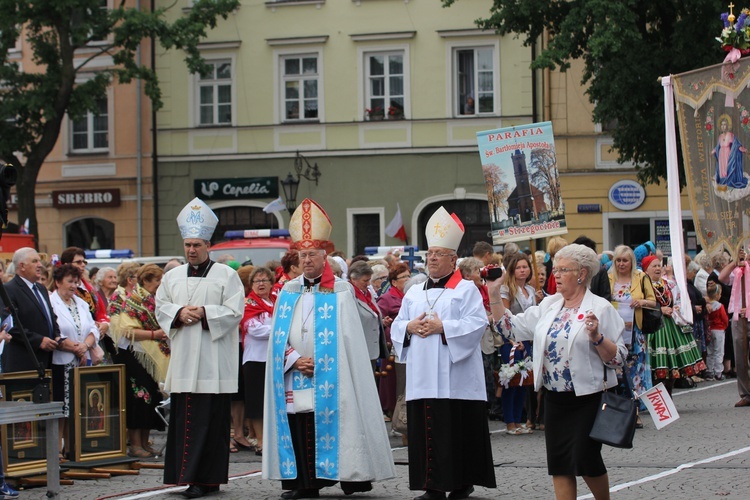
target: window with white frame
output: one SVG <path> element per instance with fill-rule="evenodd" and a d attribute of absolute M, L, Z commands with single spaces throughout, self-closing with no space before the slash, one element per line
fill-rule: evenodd
<path fill-rule="evenodd" d="M 319 116 L 319 104 L 318 91 L 320 77 L 317 54 L 309 54 L 305 55 L 290 55 L 281 57 L 283 108 L 283 121 L 317 120 Z"/>
<path fill-rule="evenodd" d="M 89 112 L 83 117 L 77 120 L 71 121 L 71 151 L 76 153 L 89 152 L 100 152 L 107 151 L 109 147 L 108 141 L 109 129 L 108 102 L 107 97 L 97 100 L 95 112 Z"/>
<path fill-rule="evenodd" d="M 233 83 L 232 64 L 230 60 L 222 60 L 218 61 L 206 61 L 211 70 L 204 76 L 198 76 L 198 93 L 199 125 L 203 126 L 218 125 L 230 125 L 232 121 L 232 87 Z"/>
<path fill-rule="evenodd" d="M 494 47 L 488 46 L 486 47 L 471 47 L 455 48 L 454 53 L 454 110 L 456 115 L 463 116 L 489 114 L 495 113 L 495 66 Z"/>
<path fill-rule="evenodd" d="M 404 55 L 403 51 L 391 52 L 365 53 L 366 108 L 366 114 L 369 119 L 379 119 L 385 116 L 392 119 L 400 119 L 404 118 L 405 92 Z"/>
<path fill-rule="evenodd" d="M 110 7 L 109 4 L 109 0 L 99 0 L 99 4 L 98 7 L 93 7 L 94 9 L 98 8 L 99 12 L 105 16 Z M 92 44 L 99 44 L 107 42 L 107 36 L 98 37 L 93 33 L 90 34 L 91 39 L 89 43 Z M 87 16 L 88 14 L 89 19 L 93 19 L 94 12 L 90 6 L 85 9 Z M 101 24 L 105 24 L 103 21 Z"/>

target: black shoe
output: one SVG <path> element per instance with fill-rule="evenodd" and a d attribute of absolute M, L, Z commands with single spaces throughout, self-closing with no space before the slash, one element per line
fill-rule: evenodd
<path fill-rule="evenodd" d="M 471 484 L 469 486 L 453 491 L 448 495 L 448 499 L 464 499 L 469 498 L 470 494 L 474 492 L 474 488 Z"/>
<path fill-rule="evenodd" d="M 437 491 L 433 490 L 426 490 L 424 494 L 418 497 L 415 497 L 414 500 L 442 500 L 446 498 L 444 492 Z"/>
<path fill-rule="evenodd" d="M 206 494 L 219 491 L 219 485 L 210 486 L 206 485 L 191 484 L 188 488 L 181 493 L 183 497 L 190 498 L 199 498 L 205 496 Z"/>
<path fill-rule="evenodd" d="M 319 498 L 319 489 L 296 489 L 282 493 L 281 497 L 286 500 L 293 499 Z"/>
<path fill-rule="evenodd" d="M 365 481 L 363 482 L 342 482 L 341 487 L 345 495 L 351 495 L 357 493 L 361 493 L 368 492 L 372 490 L 372 483 L 369 481 Z"/>

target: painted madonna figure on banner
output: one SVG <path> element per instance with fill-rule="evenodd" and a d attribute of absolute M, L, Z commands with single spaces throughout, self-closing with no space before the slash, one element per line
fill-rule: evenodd
<path fill-rule="evenodd" d="M 750 59 L 743 58 L 734 63 L 728 62 L 671 77 L 676 102 L 687 188 L 698 238 L 703 248 L 710 251 L 726 246 L 734 256 L 740 243 L 750 235 L 750 174 L 746 170 L 749 152 L 745 147 L 750 141 Z"/>
<path fill-rule="evenodd" d="M 718 141 L 714 151 L 714 157 L 716 161 L 715 189 L 717 194 L 726 192 L 729 188 L 743 190 L 747 187 L 748 181 L 743 168 L 743 156 L 747 151 L 731 131 L 732 127 L 732 119 L 728 114 L 724 114 L 719 117 L 719 130 Z"/>

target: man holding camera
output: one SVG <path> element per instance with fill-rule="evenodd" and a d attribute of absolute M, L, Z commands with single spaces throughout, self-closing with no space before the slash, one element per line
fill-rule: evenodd
<path fill-rule="evenodd" d="M 457 250 L 464 233 L 463 226 L 456 216 L 440 207 L 427 223 L 427 265 L 429 277 L 423 286 L 412 286 L 404 297 L 399 314 L 392 324 L 391 337 L 400 360 L 406 363 L 406 394 L 408 418 L 409 489 L 427 491 L 418 500 L 444 500 L 447 491 L 451 499 L 467 498 L 477 485 L 492 488 L 496 487 L 486 412 L 486 394 L 480 341 L 487 324 L 487 317 L 479 291 L 473 282 L 462 279 L 461 272 L 456 270 Z"/>

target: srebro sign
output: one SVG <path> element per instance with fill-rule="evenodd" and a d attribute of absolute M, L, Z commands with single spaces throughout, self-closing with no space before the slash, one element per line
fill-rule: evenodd
<path fill-rule="evenodd" d="M 233 199 L 245 199 L 274 198 L 278 197 L 278 177 L 261 177 L 257 178 L 208 179 L 194 179 L 194 191 L 196 196 L 204 200 Z"/>
<path fill-rule="evenodd" d="M 95 190 L 58 191 L 52 191 L 52 199 L 53 207 L 61 209 L 70 208 L 112 207 L 116 207 L 120 205 L 120 189 L 105 189 Z"/>

